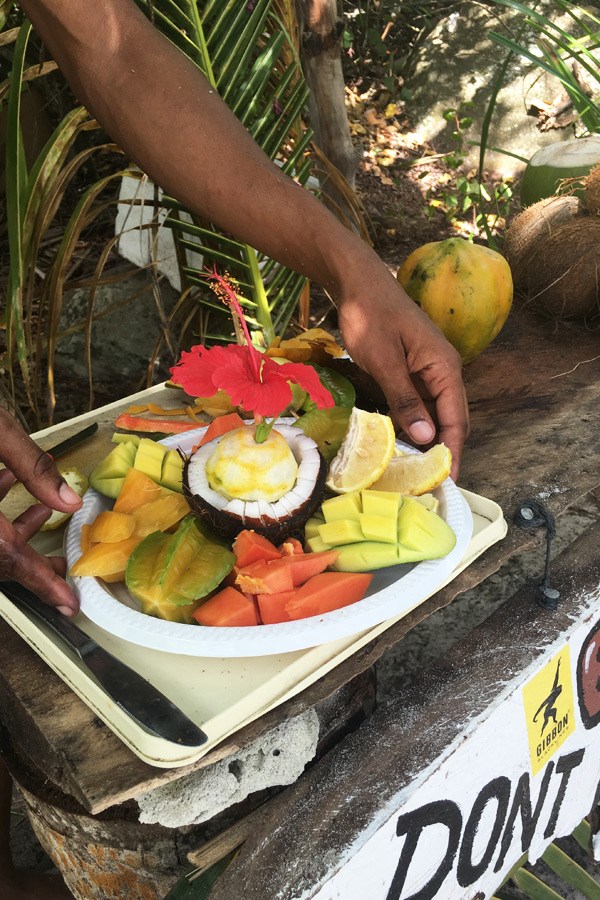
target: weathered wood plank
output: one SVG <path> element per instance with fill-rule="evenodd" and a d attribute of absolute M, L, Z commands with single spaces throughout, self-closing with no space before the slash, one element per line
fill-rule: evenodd
<path fill-rule="evenodd" d="M 241 851 L 214 888 L 210 900 L 227 900 L 242 895 L 249 900 L 262 900 L 266 897 L 288 898 L 313 895 L 322 882 L 366 842 L 371 835 L 388 820 L 410 788 L 432 764 L 441 764 L 442 755 L 453 739 L 465 735 L 470 722 L 481 721 L 494 702 L 512 682 L 547 653 L 558 637 L 587 619 L 592 623 L 598 616 L 595 600 L 600 590 L 600 572 L 597 559 L 600 523 L 568 547 L 553 564 L 553 582 L 562 594 L 558 611 L 551 614 L 539 607 L 535 593 L 526 585 L 480 626 L 423 674 L 419 685 L 374 713 L 364 724 L 293 785 L 267 805 L 262 823 L 248 836 Z"/>

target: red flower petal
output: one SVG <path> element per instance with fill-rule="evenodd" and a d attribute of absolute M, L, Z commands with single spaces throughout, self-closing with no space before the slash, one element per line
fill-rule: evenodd
<path fill-rule="evenodd" d="M 278 364 L 264 365 L 271 361 L 257 353 L 258 360 L 248 357 L 240 366 L 237 361 L 219 372 L 216 378 L 221 388 L 227 391 L 233 403 L 260 416 L 277 416 L 291 400 L 291 390 L 285 378 L 281 376 Z M 260 381 L 255 377 L 258 370 Z M 254 367 L 258 361 L 258 368 Z"/>
<path fill-rule="evenodd" d="M 299 363 L 287 363 L 279 368 L 283 370 L 286 378 L 293 381 L 309 394 L 310 398 L 314 401 L 318 408 L 329 408 L 335 405 L 334 400 L 331 394 L 322 384 L 316 371 L 310 366 Z"/>
<path fill-rule="evenodd" d="M 208 349 L 199 344 L 187 352 L 182 352 L 179 362 L 170 370 L 173 382 L 180 385 L 190 396 L 201 397 L 210 397 L 218 390 L 214 380 L 214 372 L 221 367 L 226 367 L 232 364 L 234 359 L 239 358 L 240 352 L 245 356 L 245 348 L 235 345 L 224 347 L 218 346 Z"/>

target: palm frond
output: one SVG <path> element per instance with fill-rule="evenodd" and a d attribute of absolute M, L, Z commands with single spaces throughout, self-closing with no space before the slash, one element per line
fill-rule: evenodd
<path fill-rule="evenodd" d="M 14 0 L 0 0 L 0 31 L 4 28 L 8 17 L 14 5 Z"/>
<path fill-rule="evenodd" d="M 588 900 L 600 900 L 600 883 L 572 856 L 555 843 L 550 843 L 541 857 L 542 864 L 528 865 L 526 853 L 508 874 L 502 884 L 495 893 L 492 900 L 514 900 L 516 890 L 519 898 L 531 900 L 561 900 L 566 891 L 575 891 L 577 895 Z M 573 830 L 571 843 L 574 855 L 577 856 L 577 843 L 589 856 L 591 847 L 591 827 L 585 819 Z M 552 873 L 550 878 L 547 873 L 549 869 Z M 553 886 L 547 882 L 552 881 Z"/>
<path fill-rule="evenodd" d="M 44 264 L 40 263 L 46 238 L 58 215 L 64 216 L 64 199 L 81 168 L 92 157 L 103 152 L 120 152 L 113 144 L 93 143 L 74 154 L 74 145 L 82 132 L 98 130 L 98 125 L 83 107 L 75 107 L 64 116 L 28 171 L 25 159 L 20 122 L 21 98 L 28 71 L 26 62 L 31 25 L 26 21 L 17 31 L 14 43 L 11 73 L 6 85 L 7 113 L 7 136 L 5 158 L 7 227 L 9 251 L 6 314 L 6 366 L 10 374 L 10 391 L 16 408 L 17 367 L 20 373 L 19 388 L 24 392 L 26 404 L 38 422 L 51 420 L 55 404 L 53 364 L 59 333 L 59 320 L 65 285 L 74 263 L 77 240 L 83 229 L 106 209 L 100 202 L 91 208 L 108 182 L 121 176 L 120 171 L 89 186 L 69 220 L 63 239 L 53 257 L 49 258 L 46 250 Z M 41 404 L 48 385 L 44 416 Z M 0 101 L 4 91 L 4 85 L 0 85 Z"/>
<path fill-rule="evenodd" d="M 33 401 L 28 376 L 28 352 L 23 310 L 24 275 L 25 267 L 23 252 L 22 231 L 24 200 L 27 178 L 27 173 L 20 120 L 22 81 L 27 46 L 32 26 L 27 23 L 20 28 L 16 41 L 8 95 L 6 158 L 6 199 L 10 264 L 6 317 L 6 334 L 9 369 L 11 380 L 15 354 L 24 378 L 29 402 Z"/>
<path fill-rule="evenodd" d="M 139 4 L 152 19 L 157 27 L 201 69 L 219 94 L 265 152 L 287 174 L 305 187 L 311 171 L 311 161 L 308 155 L 312 134 L 302 126 L 301 114 L 307 104 L 308 94 L 295 44 L 296 26 L 292 3 L 285 0 L 227 0 L 207 0 L 197 3 L 192 0 L 138 0 Z M 277 333 L 283 333 L 294 313 L 304 290 L 306 279 L 200 219 L 169 197 L 170 214 L 165 222 L 172 228 L 179 247 L 184 287 L 205 285 L 204 272 L 185 262 L 193 251 L 203 257 L 206 268 L 226 269 L 244 296 L 244 311 L 258 341 L 270 342 Z M 209 314 L 201 339 L 230 340 L 230 335 L 208 330 L 215 316 Z M 210 314 L 222 309 L 203 289 L 195 293 Z"/>
<path fill-rule="evenodd" d="M 515 0 L 493 0 L 497 5 L 510 9 L 519 14 L 524 22 L 536 37 L 537 50 L 526 44 L 495 31 L 490 31 L 490 37 L 498 44 L 557 78 L 561 82 L 573 105 L 585 130 L 591 133 L 600 132 L 600 104 L 583 89 L 574 71 L 574 65 L 596 85 L 600 79 L 600 20 L 592 11 L 574 7 L 568 0 L 555 0 L 554 16 L 550 18 L 537 10 L 532 5 Z M 557 18 L 558 13 L 563 14 L 560 23 Z"/>

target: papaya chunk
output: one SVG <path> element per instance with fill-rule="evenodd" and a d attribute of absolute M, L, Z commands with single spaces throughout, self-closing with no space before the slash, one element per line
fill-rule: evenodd
<path fill-rule="evenodd" d="M 270 593 L 279 593 L 290 590 L 294 587 L 291 568 L 287 566 L 276 566 L 281 560 L 263 561 L 255 563 L 238 572 L 235 581 L 236 586 L 242 591 L 249 594 Z"/>
<path fill-rule="evenodd" d="M 337 559 L 339 550 L 332 549 L 317 553 L 296 554 L 285 558 L 285 563 L 290 567 L 292 575 L 292 580 L 295 587 L 303 584 L 310 578 L 326 569 L 334 564 Z"/>
<path fill-rule="evenodd" d="M 291 556 L 303 554 L 304 550 L 303 544 L 297 539 L 293 537 L 289 537 L 277 548 L 281 556 Z"/>
<path fill-rule="evenodd" d="M 285 606 L 295 596 L 296 590 L 274 594 L 258 594 L 257 599 L 261 621 L 263 625 L 272 624 L 277 624 L 291 621 L 290 617 L 286 611 Z"/>
<path fill-rule="evenodd" d="M 237 412 L 232 412 L 213 419 L 208 426 L 206 431 L 199 443 L 192 449 L 194 450 L 234 429 L 239 428 L 244 426 L 244 421 Z"/>
<path fill-rule="evenodd" d="M 260 623 L 256 607 L 253 600 L 240 591 L 232 587 L 226 587 L 201 604 L 193 613 L 193 617 L 199 625 L 218 627 L 239 627 L 254 626 Z"/>
<path fill-rule="evenodd" d="M 337 559 L 339 551 L 335 548 L 318 553 L 298 553 L 281 557 L 277 559 L 254 563 L 245 567 L 239 567 L 236 583 L 242 590 L 251 593 L 280 593 L 301 585 L 314 575 L 324 571 L 327 567 L 333 565 Z"/>
<path fill-rule="evenodd" d="M 126 413 L 123 413 L 115 419 L 115 427 L 120 428 L 126 431 L 132 431 L 148 433 L 174 434 L 180 433 L 194 429 L 198 427 L 197 423 L 191 422 L 182 422 L 171 419 L 147 418 Z"/>
<path fill-rule="evenodd" d="M 239 568 L 243 568 L 255 562 L 276 559 L 280 558 L 282 554 L 267 538 L 257 533 L 253 530 L 243 530 L 236 537 L 233 543 L 233 552 L 236 558 L 236 564 Z"/>
<path fill-rule="evenodd" d="M 363 599 L 373 576 L 367 573 L 327 572 L 321 572 L 311 578 L 295 591 L 293 596 L 285 605 L 285 610 L 289 617 L 293 620 L 317 616 L 339 609 Z"/>

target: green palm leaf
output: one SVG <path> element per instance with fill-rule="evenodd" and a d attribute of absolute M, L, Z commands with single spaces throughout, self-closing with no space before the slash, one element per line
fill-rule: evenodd
<path fill-rule="evenodd" d="M 600 65 L 598 61 L 598 52 L 600 48 L 600 19 L 589 10 L 575 8 L 568 0 L 556 0 L 553 13 L 560 12 L 577 35 L 570 33 L 565 26 L 537 11 L 532 5 L 514 0 L 493 0 L 496 4 L 513 10 L 521 15 L 524 21 L 536 34 L 538 47 L 541 55 L 532 51 L 530 47 L 494 31 L 489 33 L 492 40 L 559 79 L 570 98 L 586 130 L 590 132 L 600 132 L 600 105 L 582 89 L 572 69 L 573 62 L 596 83 L 600 75 Z"/>
<path fill-rule="evenodd" d="M 16 42 L 8 96 L 6 158 L 6 201 L 10 258 L 6 320 L 8 359 L 11 376 L 15 349 L 19 365 L 25 377 L 26 387 L 29 388 L 27 376 L 27 339 L 23 313 L 24 273 L 25 268 L 22 239 L 23 208 L 27 179 L 27 174 L 20 121 L 22 79 L 25 62 L 25 55 L 32 26 L 27 23 L 20 28 Z"/>
<path fill-rule="evenodd" d="M 14 6 L 14 0 L 0 0 L 0 29 L 1 31 L 4 27 L 9 14 Z"/>
<path fill-rule="evenodd" d="M 308 181 L 311 165 L 307 152 L 312 136 L 301 124 L 300 115 L 307 102 L 308 93 L 295 47 L 292 4 L 283 0 L 207 0 L 197 3 L 192 0 L 137 0 L 155 25 L 198 66 L 267 155 L 281 166 L 283 171 L 303 185 Z M 285 330 L 294 312 L 305 284 L 305 278 L 257 252 L 253 248 L 222 233 L 210 223 L 201 221 L 172 199 L 167 200 L 171 210 L 166 222 L 173 230 L 178 247 L 183 286 L 205 285 L 203 272 L 186 263 L 189 252 L 200 253 L 208 269 L 227 270 L 239 287 L 249 327 L 260 334 L 266 343 Z M 222 307 L 201 291 L 199 300 L 208 311 L 222 311 Z M 229 335 L 209 331 L 207 324 L 201 340 L 230 340 Z"/>

